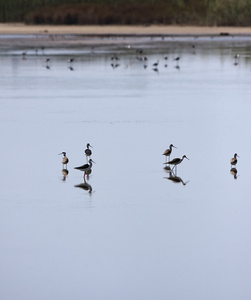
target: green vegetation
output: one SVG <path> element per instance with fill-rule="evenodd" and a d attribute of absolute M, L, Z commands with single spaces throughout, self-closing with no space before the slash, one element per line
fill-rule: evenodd
<path fill-rule="evenodd" d="M 127 24 L 164 24 L 197 25 L 239 26 L 251 26 L 251 0 L 149 0 L 64 0 L 0 0 L 0 22 L 24 22 L 28 24 Z"/>

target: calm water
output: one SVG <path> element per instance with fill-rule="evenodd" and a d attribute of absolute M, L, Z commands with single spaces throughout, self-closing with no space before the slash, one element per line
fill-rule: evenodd
<path fill-rule="evenodd" d="M 136 58 L 136 46 L 130 47 L 86 49 L 46 49 L 35 54 L 34 49 L 7 49 L 0 51 L 1 78 L 0 117 L 1 160 L 0 223 L 1 282 L 0 293 L 1 300 L 26 299 L 152 300 L 157 299 L 249 300 L 251 296 L 250 282 L 251 276 L 251 197 L 250 173 L 251 133 L 251 49 L 240 40 L 238 44 L 198 40 L 194 49 L 191 41 L 150 45 L 145 45 L 144 53 L 148 58 L 147 63 Z M 171 174 L 163 170 L 165 159 L 162 153 L 172 143 L 178 148 L 173 150 L 172 158 L 185 155 L 191 160 L 185 160 L 177 167 L 177 174 L 186 184 L 170 181 Z M 88 141 L 92 146 L 94 165 L 87 183 L 92 187 L 92 193 L 75 186 L 84 182 L 83 173 L 73 168 L 86 163 L 84 150 Z M 66 178 L 62 175 L 61 158 L 58 154 L 65 150 L 70 161 Z M 237 180 L 230 172 L 230 159 L 236 152 L 239 156 L 237 167 Z M 158 70 L 153 70 L 152 64 L 159 60 Z M 116 52 L 120 59 L 112 62 L 111 58 Z M 178 67 L 174 59 L 179 54 L 181 58 Z M 236 65 L 233 56 L 241 53 Z M 76 58 L 72 65 L 67 62 L 70 57 Z M 48 56 L 52 60 L 46 68 Z M 28 53 L 22 58 L 23 50 Z"/>

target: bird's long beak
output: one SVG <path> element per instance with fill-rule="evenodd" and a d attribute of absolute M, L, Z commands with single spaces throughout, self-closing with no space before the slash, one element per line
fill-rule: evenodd
<path fill-rule="evenodd" d="M 57 154 L 60 155 L 64 153 L 62 153 Z"/>
<path fill-rule="evenodd" d="M 190 160 L 187 156 L 186 159 Z"/>
<path fill-rule="evenodd" d="M 177 147 L 173 146 L 173 147 L 177 149 Z"/>

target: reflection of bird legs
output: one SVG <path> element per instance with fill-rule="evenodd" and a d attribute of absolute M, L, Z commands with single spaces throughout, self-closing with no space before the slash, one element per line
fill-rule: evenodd
<path fill-rule="evenodd" d="M 177 173 L 177 165 L 175 165 L 171 170 L 171 171 L 176 177 Z"/>

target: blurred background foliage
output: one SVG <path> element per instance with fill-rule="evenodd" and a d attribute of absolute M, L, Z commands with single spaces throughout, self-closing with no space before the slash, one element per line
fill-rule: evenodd
<path fill-rule="evenodd" d="M 251 26 L 251 0 L 66 0 L 0 0 L 0 22 L 24 22 L 27 24 L 64 24 L 68 25 L 75 24 L 81 25 L 88 24 L 107 25 L 112 24 L 131 25 L 170 24 L 186 25 L 223 26 Z"/>

